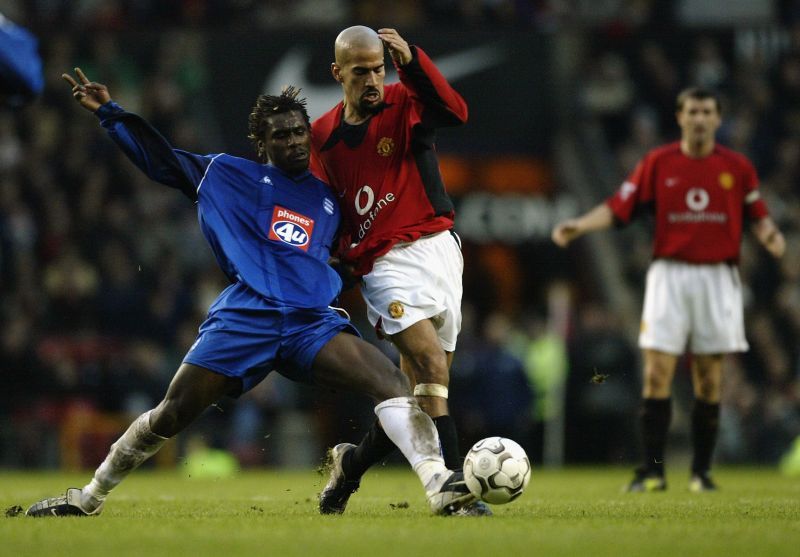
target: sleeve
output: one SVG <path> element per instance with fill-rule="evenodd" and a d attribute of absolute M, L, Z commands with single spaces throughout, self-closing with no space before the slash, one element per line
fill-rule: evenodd
<path fill-rule="evenodd" d="M 760 196 L 758 177 L 755 169 L 749 161 L 744 160 L 744 193 L 745 215 L 752 220 L 759 220 L 770 215 L 764 199 Z"/>
<path fill-rule="evenodd" d="M 652 164 L 650 157 L 646 157 L 637 164 L 633 171 L 614 194 L 607 199 L 606 203 L 613 213 L 617 225 L 625 225 L 635 218 L 642 208 L 653 204 L 653 189 L 651 184 Z"/>
<path fill-rule="evenodd" d="M 409 92 L 414 106 L 414 120 L 411 125 L 419 124 L 430 128 L 459 126 L 467 121 L 468 111 L 467 105 L 463 98 L 454 90 L 424 51 L 419 47 L 411 46 L 412 60 L 404 66 L 397 66 L 398 74 L 401 82 Z"/>
<path fill-rule="evenodd" d="M 319 154 L 317 146 L 314 144 L 311 151 L 310 170 L 313 176 L 326 183 L 326 184 L 330 184 L 322 159 Z"/>
<path fill-rule="evenodd" d="M 42 69 L 42 64 L 38 51 L 38 42 L 35 36 L 23 28 L 7 20 L 0 13 L 0 93 L 6 103 L 15 106 L 31 101 L 41 93 L 44 87 L 44 79 Z"/>
<path fill-rule="evenodd" d="M 193 201 L 197 200 L 197 190 L 214 156 L 210 155 L 199 155 L 173 148 L 166 139 L 140 116 L 127 112 L 114 102 L 110 101 L 98 109 L 95 113 L 111 138 L 132 162 L 152 180 L 181 191 Z"/>

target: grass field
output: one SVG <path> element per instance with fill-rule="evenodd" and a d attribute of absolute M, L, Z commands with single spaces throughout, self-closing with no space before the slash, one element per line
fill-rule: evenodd
<path fill-rule="evenodd" d="M 686 472 L 672 471 L 669 492 L 653 494 L 623 494 L 620 487 L 629 479 L 629 469 L 536 470 L 526 494 L 510 505 L 494 507 L 494 518 L 431 517 L 415 477 L 408 471 L 383 468 L 370 473 L 343 516 L 319 516 L 314 502 L 323 480 L 314 472 L 259 471 L 243 473 L 230 479 L 188 479 L 175 473 L 136 472 L 114 492 L 102 516 L 95 518 L 32 519 L 21 515 L 0 517 L 0 555 L 129 556 L 270 555 L 347 556 L 375 555 L 434 556 L 446 555 L 569 556 L 777 556 L 800 555 L 800 480 L 783 477 L 767 469 L 722 469 L 714 475 L 723 489 L 713 494 L 691 494 L 686 489 Z M 89 474 L 0 472 L 0 504 L 4 510 L 63 492 L 66 487 L 84 485 Z"/>

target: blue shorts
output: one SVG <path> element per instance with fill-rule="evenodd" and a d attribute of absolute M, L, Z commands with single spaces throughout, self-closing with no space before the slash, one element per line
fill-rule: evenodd
<path fill-rule="evenodd" d="M 293 381 L 310 382 L 313 361 L 320 349 L 337 334 L 342 331 L 360 336 L 353 325 L 331 308 L 317 309 L 303 309 L 280 305 L 266 299 L 242 283 L 235 283 L 224 290 L 210 307 L 207 318 L 200 327 L 197 338 L 182 362 L 205 368 L 219 374 L 242 379 L 242 393 L 253 388 L 274 369 Z"/>

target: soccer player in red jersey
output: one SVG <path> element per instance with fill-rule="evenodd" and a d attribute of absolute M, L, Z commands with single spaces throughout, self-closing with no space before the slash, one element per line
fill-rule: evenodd
<path fill-rule="evenodd" d="M 744 215 L 751 221 L 755 237 L 771 255 L 779 259 L 785 251 L 785 241 L 760 197 L 756 172 L 746 157 L 715 143 L 715 133 L 721 123 L 720 103 L 715 93 L 699 88 L 689 88 L 677 96 L 676 118 L 681 130 L 681 140 L 649 151 L 614 195 L 582 216 L 559 223 L 552 232 L 552 240 L 562 248 L 585 233 L 628 223 L 643 210 L 655 215 L 653 261 L 648 271 L 639 343 L 644 359 L 643 405 L 640 417 L 644 451 L 644 464 L 637 469 L 628 491 L 665 490 L 664 452 L 671 415 L 671 387 L 678 358 L 688 349 L 692 356 L 691 365 L 695 402 L 692 414 L 693 456 L 690 489 L 697 492 L 717 489 L 710 475 L 711 458 L 717 435 L 723 358 L 726 353 L 746 351 L 741 283 L 737 269 Z"/>
<path fill-rule="evenodd" d="M 341 261 L 360 281 L 370 320 L 380 334 L 392 341 L 401 353 L 401 367 L 411 380 L 420 404 L 436 423 L 446 463 L 458 469 L 462 466 L 455 426 L 447 408 L 449 370 L 460 329 L 463 261 L 457 236 L 452 232 L 454 211 L 441 178 L 434 146 L 436 128 L 461 125 L 467 120 L 467 105 L 458 93 L 452 88 L 422 49 L 408 44 L 395 30 L 354 26 L 341 31 L 336 40 L 332 76 L 342 84 L 343 100 L 312 124 L 312 169 L 338 192 L 344 222 Z M 376 422 L 358 447 L 344 442 L 331 450 L 331 478 L 320 496 L 320 510 L 323 514 L 342 513 L 366 470 L 395 449 Z M 385 85 L 385 45 L 398 72 L 401 83 Z M 468 512 L 489 515 L 488 509 L 480 502 Z"/>

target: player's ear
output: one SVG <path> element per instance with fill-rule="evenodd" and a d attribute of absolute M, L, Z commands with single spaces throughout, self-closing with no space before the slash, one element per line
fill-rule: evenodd
<path fill-rule="evenodd" d="M 331 64 L 331 72 L 335 80 L 341 83 L 343 80 L 341 76 L 341 69 L 335 62 Z"/>

